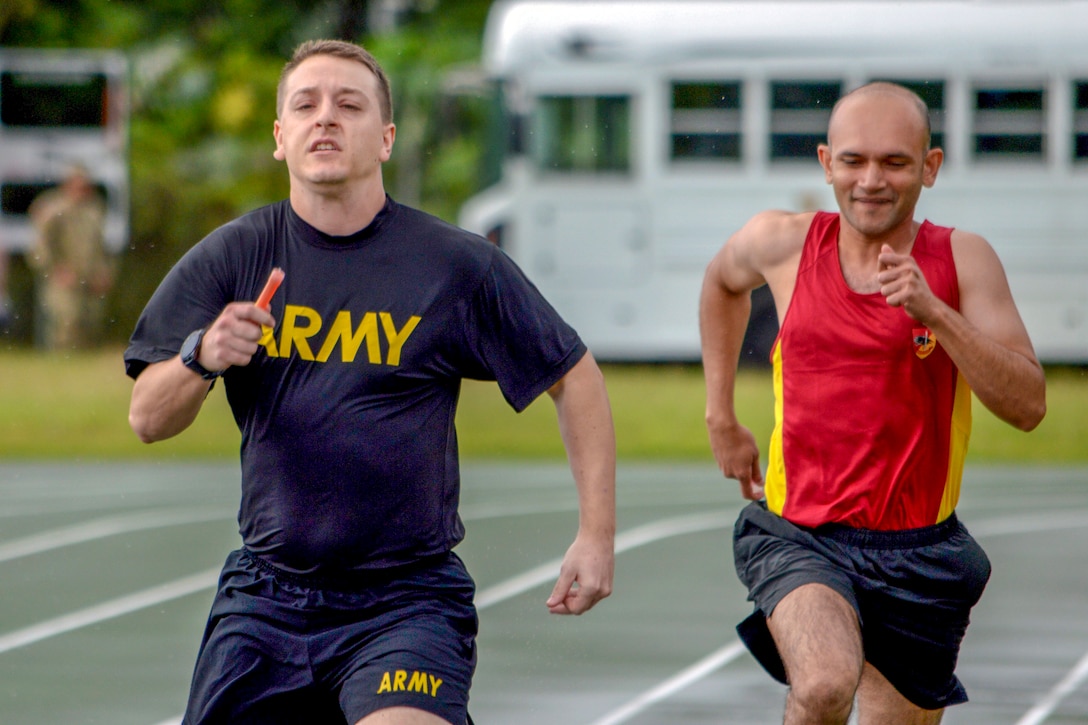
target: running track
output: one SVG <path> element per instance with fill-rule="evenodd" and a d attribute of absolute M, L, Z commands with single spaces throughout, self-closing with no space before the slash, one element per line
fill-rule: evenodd
<path fill-rule="evenodd" d="M 732 627 L 750 610 L 730 564 L 729 529 L 741 504 L 734 487 L 707 465 L 624 465 L 620 474 L 616 593 L 586 617 L 549 617 L 543 604 L 576 524 L 574 491 L 564 466 L 547 464 L 466 465 L 462 509 L 469 535 L 458 550 L 478 581 L 481 616 L 480 662 L 472 699 L 473 718 L 481 725 L 509 724 L 634 725 L 770 724 L 780 722 L 784 689 L 772 681 L 738 645 Z M 226 552 L 236 546 L 237 468 L 231 464 L 141 465 L 0 464 L 0 725 L 72 721 L 118 725 L 170 725 L 177 723 L 216 574 Z M 948 711 L 945 724 L 1018 725 L 1088 723 L 1088 468 L 969 468 L 959 513 L 993 559 L 994 573 L 965 642 L 959 671 L 972 702 Z"/>

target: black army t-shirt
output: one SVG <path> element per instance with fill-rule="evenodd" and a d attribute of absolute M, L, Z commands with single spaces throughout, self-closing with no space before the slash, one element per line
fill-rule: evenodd
<path fill-rule="evenodd" d="M 250 366 L 228 368 L 223 383 L 241 433 L 242 495 L 239 524 L 245 546 L 263 558 L 292 572 L 325 575 L 399 565 L 448 550 L 464 537 L 457 511 L 459 476 L 454 416 L 461 378 L 496 380 L 509 405 L 520 411 L 569 371 L 586 352 L 582 342 L 503 252 L 477 236 L 390 200 L 369 227 L 347 238 L 326 236 L 296 216 L 287 200 L 255 211 L 218 229 L 189 251 L 167 275 L 140 317 L 125 355 L 127 373 L 134 378 L 149 364 L 174 357 L 190 331 L 209 325 L 229 302 L 256 299 L 272 267 L 283 267 L 287 277 L 271 302 L 277 328 L 267 331 Z"/>

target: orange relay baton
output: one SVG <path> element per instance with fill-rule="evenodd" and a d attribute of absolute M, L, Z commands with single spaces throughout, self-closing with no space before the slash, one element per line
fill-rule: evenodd
<path fill-rule="evenodd" d="M 272 298 L 282 282 L 285 276 L 283 269 L 277 267 L 272 269 L 268 279 L 264 287 L 255 303 L 256 306 L 267 312 L 270 308 L 270 303 Z"/>

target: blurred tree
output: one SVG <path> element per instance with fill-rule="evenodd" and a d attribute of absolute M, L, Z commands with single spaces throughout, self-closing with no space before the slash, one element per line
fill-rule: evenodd
<path fill-rule="evenodd" d="M 463 201 L 480 187 L 478 181 L 483 149 L 485 119 L 483 115 L 460 116 L 449 112 L 453 98 L 445 93 L 447 73 L 479 58 L 482 31 L 491 2 L 458 2 L 447 0 L 443 2 L 417 3 L 409 21 L 395 32 L 374 37 L 368 44 L 390 74 L 394 88 L 398 134 L 394 157 L 388 168 L 389 189 L 399 200 L 416 205 L 452 221 Z M 454 129 L 452 122 L 456 119 L 467 124 Z"/>
<path fill-rule="evenodd" d="M 476 136 L 472 114 L 460 119 L 464 132 L 450 135 L 441 92 L 446 68 L 478 59 L 482 29 L 491 0 L 222 0 L 213 3 L 190 0 L 0 0 L 0 46 L 49 47 L 109 47 L 127 51 L 132 71 L 130 150 L 132 201 L 132 231 L 129 249 L 122 262 L 123 285 L 117 285 L 111 305 L 112 336 L 126 339 L 138 313 L 167 269 L 200 237 L 236 215 L 287 196 L 287 176 L 283 166 L 271 158 L 275 94 L 280 69 L 295 46 L 308 38 L 330 37 L 363 42 L 385 66 L 393 84 L 398 135 L 394 156 L 387 168 L 388 188 L 399 201 L 416 205 L 451 220 L 464 199 L 476 190 L 480 146 L 465 140 Z"/>
<path fill-rule="evenodd" d="M 35 0 L 6 0 L 0 7 L 0 38 L 4 28 L 18 19 L 23 19 L 29 17 L 35 9 L 36 4 Z"/>
<path fill-rule="evenodd" d="M 368 0 L 345 0 L 339 3 L 338 21 L 335 28 L 334 37 L 341 39 L 354 40 L 365 36 L 368 25 Z"/>

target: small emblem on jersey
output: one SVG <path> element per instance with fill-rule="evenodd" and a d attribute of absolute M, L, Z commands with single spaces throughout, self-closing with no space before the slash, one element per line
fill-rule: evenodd
<path fill-rule="evenodd" d="M 914 328 L 912 332 L 915 352 L 918 358 L 923 359 L 927 357 L 936 347 L 936 337 L 929 329 L 924 328 Z"/>

